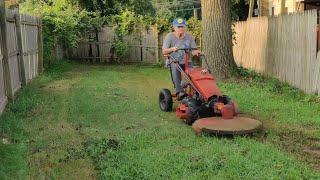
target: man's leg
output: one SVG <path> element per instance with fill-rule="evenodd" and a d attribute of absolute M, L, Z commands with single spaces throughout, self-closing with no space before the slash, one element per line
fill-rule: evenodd
<path fill-rule="evenodd" d="M 179 70 L 178 69 L 175 64 L 172 64 L 171 66 L 172 70 L 172 74 L 173 80 L 175 85 L 176 93 L 178 93 L 182 91 L 181 82 L 181 74 Z"/>

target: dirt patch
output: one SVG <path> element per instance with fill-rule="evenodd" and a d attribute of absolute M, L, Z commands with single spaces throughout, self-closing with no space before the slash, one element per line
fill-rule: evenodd
<path fill-rule="evenodd" d="M 60 164 L 61 162 L 66 163 L 70 161 L 82 159 L 89 157 L 93 159 L 91 160 L 95 160 L 96 156 L 105 156 L 107 153 L 109 149 L 117 150 L 120 146 L 120 142 L 117 140 L 112 138 L 108 139 L 104 138 L 105 139 L 98 140 L 92 141 L 94 140 L 89 140 L 83 143 L 82 142 L 82 146 L 72 146 L 67 149 L 65 154 L 63 158 L 59 159 Z"/>
<path fill-rule="evenodd" d="M 320 158 L 320 149 L 305 149 L 304 152 L 305 152 L 312 155 L 317 157 Z M 320 162 L 319 165 L 320 167 Z"/>
<path fill-rule="evenodd" d="M 80 133 L 84 127 L 83 125 L 73 125 L 67 122 L 62 121 L 55 124 L 49 124 L 39 129 L 39 133 L 40 139 L 30 141 L 30 145 L 29 164 L 31 164 L 32 176 L 38 177 L 38 174 L 42 174 L 45 177 L 49 177 L 53 173 L 56 178 L 62 176 L 61 179 L 77 179 L 76 177 L 72 178 L 73 177 L 64 177 L 64 175 L 71 174 L 77 175 L 80 177 L 87 177 L 84 179 L 96 179 L 96 173 L 91 163 L 90 158 L 86 155 L 85 151 L 82 151 L 83 146 L 82 144 L 85 138 Z"/>
<path fill-rule="evenodd" d="M 73 84 L 68 81 L 64 80 L 58 80 L 60 81 L 55 81 L 51 83 L 46 86 L 42 87 L 44 90 L 56 92 L 63 92 L 68 91 L 72 88 Z"/>
<path fill-rule="evenodd" d="M 48 91 L 60 93 L 63 92 L 67 92 L 71 89 L 80 81 L 81 77 L 89 74 L 89 72 L 72 72 L 74 71 L 66 73 L 64 78 L 59 80 L 55 80 L 45 85 L 40 86 L 41 89 Z"/>
<path fill-rule="evenodd" d="M 272 125 L 270 124 L 264 125 L 263 131 L 258 134 L 255 138 L 260 141 L 274 144 L 283 150 L 293 155 L 300 160 L 307 162 L 311 166 L 320 171 L 320 138 L 313 137 L 311 132 L 318 131 L 318 129 L 307 129 L 304 127 L 296 127 L 292 126 L 292 127 L 277 126 L 276 123 Z"/>

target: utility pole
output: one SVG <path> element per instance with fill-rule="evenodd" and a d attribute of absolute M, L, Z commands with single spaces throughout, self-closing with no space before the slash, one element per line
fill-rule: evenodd
<path fill-rule="evenodd" d="M 254 4 L 254 0 L 249 0 L 249 11 L 248 18 L 251 18 L 253 13 Z"/>
<path fill-rule="evenodd" d="M 196 19 L 198 19 L 198 15 L 197 10 L 193 5 L 193 14 Z"/>

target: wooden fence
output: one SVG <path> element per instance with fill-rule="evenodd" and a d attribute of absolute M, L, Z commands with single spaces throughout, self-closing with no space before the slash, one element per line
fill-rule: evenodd
<path fill-rule="evenodd" d="M 85 40 L 79 43 L 79 47 L 72 53 L 71 58 L 75 59 L 86 60 L 90 60 L 94 62 L 110 62 L 111 60 L 116 58 L 115 50 L 112 47 L 113 42 L 114 44 L 115 35 L 111 26 L 107 26 L 98 32 L 92 32 L 86 35 Z M 127 42 L 128 52 L 128 56 L 125 60 L 125 62 L 149 62 L 153 63 L 158 61 L 159 57 L 158 46 L 158 33 L 156 27 L 152 27 L 149 29 L 145 29 L 141 30 L 139 35 L 135 36 L 131 35 L 124 37 L 124 41 Z"/>
<path fill-rule="evenodd" d="M 149 29 L 142 29 L 139 35 L 129 35 L 124 38 L 124 41 L 127 42 L 127 47 L 129 47 L 128 57 L 125 60 L 125 62 L 139 62 L 156 63 L 164 59 L 161 52 L 162 48 L 163 41 L 168 32 L 159 33 L 156 26 L 154 26 Z M 109 62 L 116 57 L 115 51 L 112 47 L 113 42 L 114 44 L 115 36 L 112 27 L 106 26 L 100 31 L 96 33 L 92 32 L 85 36 L 84 41 L 80 42 L 78 47 L 72 54 L 70 58 L 80 60 L 89 60 L 93 62 Z M 201 42 L 201 40 L 196 40 L 197 43 Z M 199 46 L 201 50 L 201 46 Z"/>
<path fill-rule="evenodd" d="M 32 79 L 38 75 L 42 70 L 43 62 L 42 53 L 42 32 L 41 21 L 39 18 L 26 15 L 19 14 L 18 10 L 4 9 L 4 0 L 0 0 L 0 23 L 1 39 L 0 44 L 1 48 L 0 55 L 0 113 L 2 112 L 9 99 L 14 99 L 14 95 L 22 86 L 27 84 Z"/>
<path fill-rule="evenodd" d="M 244 22 L 237 22 L 235 26 L 236 38 L 233 50 L 235 59 L 238 65 L 257 71 L 266 75 L 275 76 L 281 80 L 286 82 L 308 93 L 320 93 L 320 72 L 320 54 L 317 55 L 317 34 L 316 30 L 317 26 L 317 11 L 307 11 L 302 13 L 286 15 L 268 18 L 266 17 L 252 18 Z"/>
<path fill-rule="evenodd" d="M 307 11 L 302 13 L 286 15 L 275 17 L 267 17 L 251 18 L 245 22 L 238 22 L 235 24 L 236 40 L 233 50 L 236 63 L 245 67 L 270 76 L 274 76 L 308 93 L 318 92 L 320 95 L 320 89 L 319 85 L 320 77 L 320 58 L 317 54 L 317 11 Z M 80 43 L 79 48 L 74 51 L 71 58 L 90 60 L 97 62 L 108 62 L 115 57 L 115 51 L 112 47 L 115 37 L 112 27 L 105 27 L 99 32 L 94 32 L 87 35 L 86 40 Z M 162 59 L 161 52 L 161 47 L 165 34 L 158 34 L 156 26 L 148 30 L 142 30 L 139 37 L 126 36 L 125 39 L 129 48 L 129 55 L 125 62 L 156 62 Z"/>

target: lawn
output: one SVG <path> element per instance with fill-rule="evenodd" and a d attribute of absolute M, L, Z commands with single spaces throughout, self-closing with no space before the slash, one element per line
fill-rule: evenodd
<path fill-rule="evenodd" d="M 290 87 L 273 80 L 249 76 L 239 79 L 233 79 L 220 83 L 222 91 L 237 101 L 243 114 L 261 120 L 264 124 L 264 130 L 252 137 L 237 137 L 233 138 L 200 136 L 196 136 L 191 128 L 177 119 L 174 112 L 166 113 L 160 111 L 157 100 L 159 90 L 164 87 L 172 87 L 167 70 L 156 66 L 132 65 L 111 65 L 106 66 L 71 63 L 64 62 L 57 64 L 20 91 L 15 102 L 8 105 L 6 110 L 0 118 L 0 179 L 125 179 L 319 179 L 320 141 L 320 106 L 319 99 L 313 96 L 307 96 Z"/>

